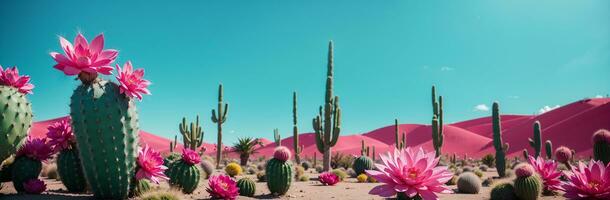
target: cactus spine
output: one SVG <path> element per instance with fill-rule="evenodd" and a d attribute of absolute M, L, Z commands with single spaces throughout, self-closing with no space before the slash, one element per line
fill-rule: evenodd
<path fill-rule="evenodd" d="M 138 125 L 138 117 L 134 100 L 119 92 L 119 86 L 115 83 L 99 79 L 96 74 L 81 73 L 79 77 L 82 83 L 74 92 L 71 98 L 70 113 L 74 133 L 76 137 L 79 155 L 85 176 L 95 197 L 102 199 L 124 199 L 128 196 L 135 172 L 139 126 Z"/>
<path fill-rule="evenodd" d="M 297 92 L 293 92 L 293 145 L 295 161 L 297 164 L 301 164 L 300 155 L 302 153 L 303 147 L 299 145 L 298 127 L 297 122 Z"/>
<path fill-rule="evenodd" d="M 1 107 L 0 112 L 0 135 L 0 160 L 6 160 L 10 155 L 15 153 L 20 143 L 26 136 L 32 125 L 32 119 L 33 117 L 31 105 L 27 99 L 25 94 L 19 92 L 15 87 L 0 85 L 0 103 Z"/>
<path fill-rule="evenodd" d="M 57 158 L 57 171 L 60 178 L 61 176 L 61 181 L 69 192 L 85 192 L 87 184 L 81 165 L 81 161 L 78 156 L 78 152 L 75 147 L 70 149 L 65 149 L 60 152 Z"/>
<path fill-rule="evenodd" d="M 546 140 L 545 145 L 545 150 L 547 159 L 552 159 L 552 153 L 553 155 L 552 148 L 552 142 L 550 140 Z"/>
<path fill-rule="evenodd" d="M 191 194 L 197 187 L 201 176 L 199 168 L 195 165 L 190 164 L 184 161 L 182 159 L 172 163 L 166 173 L 169 178 L 170 178 L 169 183 L 170 185 L 175 186 L 181 188 L 183 192 L 187 194 Z"/>
<path fill-rule="evenodd" d="M 503 143 L 502 139 L 501 126 L 501 118 L 499 112 L 499 106 L 498 102 L 494 102 L 492 108 L 492 115 L 493 135 L 493 139 L 494 147 L 496 151 L 495 161 L 497 172 L 500 177 L 505 177 L 506 163 L 506 153 L 509 148 L 509 143 Z"/>
<path fill-rule="evenodd" d="M 541 145 L 541 126 L 539 121 L 535 121 L 534 125 L 533 126 L 534 131 L 533 136 L 533 140 L 532 138 L 528 138 L 530 146 L 533 148 L 534 148 L 535 152 L 534 156 L 536 159 L 539 155 L 540 157 Z"/>
<path fill-rule="evenodd" d="M 222 124 L 225 123 L 228 111 L 228 104 L 224 104 L 223 101 L 223 88 L 222 84 L 219 85 L 218 100 L 218 115 L 216 114 L 216 110 L 212 109 L 212 116 L 211 118 L 213 122 L 217 124 L 217 131 L 218 129 L 217 138 L 217 144 L 216 149 L 217 147 L 216 158 L 216 168 L 220 168 L 220 164 L 222 157 Z"/>
<path fill-rule="evenodd" d="M 395 126 L 394 124 L 395 132 L 395 142 L 396 148 L 398 148 L 400 150 L 406 147 L 406 135 L 403 131 L 402 138 L 401 140 L 399 136 L 400 129 L 398 121 L 398 119 L 395 119 Z"/>
<path fill-rule="evenodd" d="M 184 148 L 188 148 L 195 151 L 202 145 L 203 141 L 204 133 L 200 125 L 199 121 L 199 117 L 197 114 L 195 122 L 191 122 L 188 126 L 186 122 L 186 117 L 183 117 L 182 121 L 179 125 L 179 130 L 182 136 L 183 140 Z M 174 149 L 170 147 L 170 151 Z M 176 146 L 175 142 L 173 145 Z"/>
<path fill-rule="evenodd" d="M 281 136 L 279 132 L 279 128 L 278 130 L 277 128 L 273 130 L 274 134 L 274 139 L 276 146 L 277 147 L 282 146 L 281 141 Z"/>
<path fill-rule="evenodd" d="M 328 60 L 327 71 L 326 88 L 324 110 L 321 105 L 319 109 L 319 115 L 313 119 L 313 127 L 315 132 L 316 146 L 319 152 L 323 154 L 323 170 L 328 172 L 331 168 L 330 164 L 331 156 L 331 147 L 335 146 L 339 138 L 340 132 L 341 110 L 339 104 L 339 97 L 333 95 L 333 44 L 331 40 L 329 43 Z"/>
<path fill-rule="evenodd" d="M 431 127 L 432 127 L 432 133 L 433 145 L 436 152 L 436 157 L 439 157 L 441 155 L 441 151 L 443 143 L 444 134 L 443 133 L 443 97 L 439 96 L 437 102 L 435 86 L 432 86 L 432 97 L 433 115 Z"/>

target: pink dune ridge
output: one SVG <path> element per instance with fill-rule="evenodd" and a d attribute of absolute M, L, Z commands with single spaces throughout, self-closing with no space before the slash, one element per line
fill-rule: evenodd
<path fill-rule="evenodd" d="M 580 157 L 586 157 L 591 156 L 592 152 L 591 138 L 594 132 L 599 129 L 610 129 L 610 98 L 596 98 L 577 101 L 540 115 L 502 115 L 503 141 L 510 143 L 509 156 L 521 156 L 523 149 L 527 149 L 531 153 L 535 151 L 529 146 L 527 138 L 532 137 L 533 131 L 533 123 L 538 120 L 542 126 L 542 141 L 551 140 L 554 148 L 561 146 L 567 146 L 575 150 Z M 447 155 L 455 154 L 459 156 L 479 157 L 489 153 L 494 154 L 491 121 L 491 117 L 485 117 L 449 124 L 444 126 L 445 139 L 442 152 Z M 332 148 L 333 153 L 338 152 L 348 155 L 359 155 L 362 139 L 367 146 L 374 146 L 377 154 L 394 149 L 395 141 L 394 126 L 393 124 L 362 134 L 342 135 L 336 145 Z M 407 137 L 407 146 L 421 147 L 428 151 L 433 151 L 430 125 L 408 124 L 400 124 L 400 133 L 405 132 Z M 169 144 L 170 140 L 144 131 L 140 131 L 140 142 L 147 144 L 157 150 L 165 153 L 169 152 Z M 300 133 L 299 138 L 300 145 L 304 148 L 301 157 L 311 158 L 315 153 L 320 160 L 322 155 L 317 151 L 314 133 Z M 46 127 L 52 123 L 67 118 L 63 117 L 45 121 L 35 122 L 29 134 L 35 137 L 44 137 L 47 131 Z M 276 145 L 274 141 L 259 137 L 264 146 L 258 148 L 258 154 L 253 156 L 271 156 Z M 205 154 L 210 155 L 215 155 L 215 143 L 203 143 L 207 150 Z M 293 150 L 293 137 L 288 137 L 281 140 L 282 145 Z M 229 153 L 229 157 L 237 157 L 236 153 Z M 292 133 L 286 132 L 281 135 L 292 135 Z M 179 144 L 177 149 L 179 150 L 183 147 Z"/>

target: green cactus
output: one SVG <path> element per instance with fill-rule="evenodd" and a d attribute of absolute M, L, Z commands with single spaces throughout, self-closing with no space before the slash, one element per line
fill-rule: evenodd
<path fill-rule="evenodd" d="M 499 106 L 498 102 L 494 102 L 492 108 L 492 117 L 493 137 L 493 141 L 494 147 L 496 151 L 495 160 L 495 164 L 499 177 L 506 177 L 506 153 L 509 148 L 509 143 L 503 143 L 502 139 L 501 118 L 499 112 Z"/>
<path fill-rule="evenodd" d="M 256 185 L 254 181 L 249 178 L 242 178 L 237 181 L 237 186 L 239 189 L 239 194 L 242 196 L 253 197 L 256 191 Z"/>
<path fill-rule="evenodd" d="M 139 127 L 135 101 L 120 93 L 118 84 L 97 78 L 89 79 L 84 76 L 80 76 L 83 83 L 73 93 L 70 105 L 73 131 L 76 138 L 82 165 L 86 179 L 95 198 L 106 199 L 124 199 L 128 196 L 135 172 L 136 164 L 137 147 Z"/>
<path fill-rule="evenodd" d="M 432 96 L 433 116 L 431 125 L 432 129 L 432 133 L 433 145 L 436 152 L 436 157 L 442 156 L 441 155 L 441 151 L 443 143 L 444 134 L 443 129 L 443 97 L 439 96 L 437 102 L 435 86 L 432 86 Z"/>
<path fill-rule="evenodd" d="M 402 138 L 401 140 L 399 137 L 399 133 L 400 129 L 398 121 L 398 119 L 395 119 L 395 126 L 394 124 L 395 132 L 395 146 L 400 150 L 406 147 L 406 135 L 403 131 Z"/>
<path fill-rule="evenodd" d="M 293 168 L 290 162 L 283 161 L 273 158 L 267 162 L 266 167 L 267 186 L 269 190 L 272 194 L 277 194 L 282 195 L 286 193 L 289 189 L 291 185 L 292 181 L 293 173 Z"/>
<path fill-rule="evenodd" d="M 177 136 L 176 134 L 173 142 L 171 141 L 170 140 L 170 145 L 169 147 L 170 153 L 173 153 L 176 148 L 177 142 Z"/>
<path fill-rule="evenodd" d="M 367 156 L 371 155 L 369 153 L 370 147 L 368 147 L 365 145 L 365 141 L 363 139 L 361 142 L 361 156 Z"/>
<path fill-rule="evenodd" d="M 297 92 L 293 92 L 293 145 L 295 162 L 298 164 L 301 164 L 300 155 L 302 152 L 303 148 L 304 147 L 299 145 L 298 127 L 297 122 Z"/>
<path fill-rule="evenodd" d="M 365 170 L 370 170 L 374 169 L 374 163 L 372 159 L 367 156 L 363 155 L 354 160 L 352 166 L 353 170 L 355 171 L 356 175 L 359 175 L 365 173 Z"/>
<path fill-rule="evenodd" d="M 490 200 L 518 200 L 518 198 L 515 193 L 514 188 L 514 186 L 510 183 L 502 183 L 493 187 L 491 191 L 490 198 Z"/>
<path fill-rule="evenodd" d="M 319 115 L 313 119 L 313 128 L 315 132 L 316 146 L 319 152 L 323 154 L 323 170 L 328 172 L 331 168 L 330 164 L 331 156 L 331 147 L 335 146 L 339 138 L 341 126 L 341 109 L 339 105 L 339 97 L 333 95 L 333 44 L 331 40 L 329 43 L 327 72 L 326 86 L 325 104 L 319 108 Z"/>
<path fill-rule="evenodd" d="M 593 137 L 593 151 L 594 159 L 597 160 L 601 161 L 605 164 L 608 165 L 610 162 L 610 142 L 609 140 L 610 134 L 607 130 L 603 129 L 597 131 L 596 132 Z M 572 154 L 575 155 L 575 153 Z"/>
<path fill-rule="evenodd" d="M 376 159 L 375 150 L 375 146 L 372 146 L 372 160 L 374 163 Z"/>
<path fill-rule="evenodd" d="M 533 148 L 534 148 L 535 152 L 534 156 L 536 159 L 539 155 L 540 157 L 541 147 L 541 140 L 542 142 L 541 135 L 541 126 L 539 121 L 535 121 L 534 125 L 533 126 L 534 131 L 533 136 L 533 140 L 532 138 L 528 138 L 530 146 Z"/>
<path fill-rule="evenodd" d="M 184 148 L 188 148 L 195 151 L 203 144 L 204 131 L 202 129 L 199 122 L 199 117 L 197 114 L 195 122 L 191 122 L 188 126 L 186 122 L 186 117 L 183 117 L 182 121 L 179 125 L 179 130 L 182 136 L 183 140 Z M 176 146 L 175 142 L 173 145 Z"/>
<path fill-rule="evenodd" d="M 517 177 L 514 181 L 514 187 L 516 196 L 521 200 L 538 200 L 541 195 L 542 190 L 543 186 L 541 179 L 536 175 L 535 174 L 530 176 L 524 177 Z"/>
<path fill-rule="evenodd" d="M 277 128 L 273 130 L 274 134 L 274 139 L 276 146 L 277 147 L 282 146 L 281 141 L 281 136 L 279 132 L 279 128 L 278 130 Z"/>
<path fill-rule="evenodd" d="M 31 179 L 37 179 L 42 169 L 42 163 L 41 161 L 24 156 L 18 156 L 15 160 L 13 164 L 12 171 L 12 177 L 11 177 L 13 184 L 14 188 L 20 193 L 25 191 L 24 188 L 23 183 Z"/>
<path fill-rule="evenodd" d="M 197 165 L 192 165 L 182 160 L 177 161 L 172 163 L 169 168 L 166 172 L 166 175 L 170 178 L 169 183 L 172 186 L 181 188 L 183 192 L 187 194 L 191 194 L 198 186 L 201 174 L 200 170 Z"/>
<path fill-rule="evenodd" d="M 15 157 L 16 156 L 12 155 L 11 156 L 3 161 L 2 162 L 0 165 L 0 182 L 10 182 L 12 178 L 12 170 L 15 159 Z"/>
<path fill-rule="evenodd" d="M 228 103 L 226 104 L 223 103 L 223 88 L 222 84 L 219 85 L 218 100 L 218 115 L 216 114 L 216 110 L 212 109 L 212 116 L 211 118 L 213 122 L 217 124 L 217 143 L 216 150 L 217 148 L 216 157 L 216 168 L 220 169 L 220 164 L 222 157 L 222 152 L 223 148 L 222 143 L 222 125 L 226 120 L 229 107 L 228 108 Z"/>
<path fill-rule="evenodd" d="M 552 159 L 552 153 L 553 155 L 552 148 L 552 144 L 550 140 L 546 140 L 545 145 L 545 150 L 547 159 Z"/>
<path fill-rule="evenodd" d="M 2 105 L 0 109 L 0 132 L 3 134 L 0 134 L 0 160 L 5 160 L 11 155 L 15 153 L 20 143 L 26 136 L 32 125 L 32 119 L 33 117 L 31 105 L 27 99 L 25 94 L 21 93 L 13 87 L 0 85 L 0 105 Z"/>
<path fill-rule="evenodd" d="M 136 184 L 132 192 L 133 192 L 133 196 L 140 196 L 145 193 L 152 190 L 150 189 L 152 189 L 149 181 L 145 179 L 140 179 L 142 180 L 135 180 Z"/>
<path fill-rule="evenodd" d="M 528 160 L 529 156 L 528 150 L 526 149 L 524 149 L 522 153 L 523 153 L 523 156 L 526 161 Z"/>
<path fill-rule="evenodd" d="M 478 194 L 482 186 L 482 183 L 480 178 L 475 174 L 471 172 L 465 172 L 460 175 L 457 181 L 457 186 L 458 190 L 460 193 L 473 194 Z"/>
<path fill-rule="evenodd" d="M 60 178 L 61 176 L 61 181 L 67 189 L 68 191 L 77 193 L 84 192 L 86 189 L 87 183 L 82 169 L 81 162 L 80 158 L 78 156 L 78 152 L 75 147 L 70 149 L 65 149 L 60 152 L 57 158 L 57 171 Z"/>

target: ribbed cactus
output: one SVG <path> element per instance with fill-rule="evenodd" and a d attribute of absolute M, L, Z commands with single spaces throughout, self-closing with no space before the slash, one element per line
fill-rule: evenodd
<path fill-rule="evenodd" d="M 335 146 L 339 138 L 341 123 L 341 110 L 339 104 L 339 97 L 333 95 L 333 44 L 331 40 L 329 43 L 328 59 L 326 84 L 325 101 L 324 107 L 319 107 L 319 115 L 313 119 L 313 128 L 315 132 L 316 146 L 319 152 L 323 154 L 323 170 L 326 171 L 330 170 L 331 151 L 331 147 Z"/>
<path fill-rule="evenodd" d="M 256 191 L 256 185 L 254 181 L 249 178 L 241 178 L 243 179 L 239 179 L 236 184 L 239 189 L 239 194 L 242 196 L 253 197 Z"/>
<path fill-rule="evenodd" d="M 491 191 L 490 196 L 490 200 L 518 200 L 518 198 L 515 194 L 514 190 L 514 186 L 510 183 L 501 183 L 496 185 L 495 185 Z"/>
<path fill-rule="evenodd" d="M 370 170 L 374 169 L 374 163 L 372 159 L 367 156 L 363 155 L 354 160 L 352 166 L 352 167 L 356 174 L 357 175 L 365 173 L 365 170 Z"/>
<path fill-rule="evenodd" d="M 177 142 L 177 135 L 175 135 L 175 137 L 173 141 L 170 141 L 170 144 L 169 149 L 170 153 L 173 153 L 176 148 Z"/>
<path fill-rule="evenodd" d="M 433 116 L 431 125 L 432 129 L 432 133 L 433 145 L 436 152 L 436 157 L 440 157 L 443 143 L 444 134 L 443 131 L 443 97 L 439 96 L 437 101 L 435 86 L 432 86 L 432 96 Z"/>
<path fill-rule="evenodd" d="M 103 199 L 122 199 L 127 197 L 135 172 L 139 126 L 135 102 L 132 98 L 128 98 L 120 92 L 119 86 L 115 83 L 97 78 L 92 79 L 81 75 L 82 85 L 78 86 L 72 96 L 70 105 L 73 131 L 76 137 L 79 154 L 86 179 L 95 197 Z"/>
<path fill-rule="evenodd" d="M 0 103 L 1 107 L 0 112 L 0 134 L 0 161 L 4 160 L 16 151 L 19 144 L 26 136 L 32 125 L 32 117 L 33 117 L 31 105 L 27 99 L 25 94 L 21 93 L 18 89 L 10 86 L 0 85 Z"/>
<path fill-rule="evenodd" d="M 13 184 L 14 188 L 20 193 L 25 191 L 24 188 L 23 183 L 31 179 L 37 179 L 41 171 L 42 167 L 42 161 L 38 160 L 25 156 L 18 156 L 15 160 L 12 167 L 12 177 L 11 177 Z"/>
<path fill-rule="evenodd" d="M 539 199 L 542 191 L 543 185 L 542 181 L 535 172 L 533 168 L 528 164 L 524 164 L 517 167 L 515 171 L 517 177 L 514 181 L 514 185 L 515 193 L 521 200 L 535 200 Z"/>
<path fill-rule="evenodd" d="M 288 161 L 290 157 L 290 151 L 284 147 L 278 147 L 275 151 L 272 159 L 267 162 L 266 166 L 267 186 L 269 190 L 272 194 L 277 194 L 282 195 L 286 193 L 289 189 L 291 185 L 292 181 L 293 173 L 293 169 L 292 165 Z"/>
<path fill-rule="evenodd" d="M 547 159 L 552 159 L 553 150 L 552 146 L 552 142 L 550 140 L 546 140 L 545 145 L 545 150 Z"/>
<path fill-rule="evenodd" d="M 188 148 L 192 150 L 197 150 L 203 143 L 204 132 L 201 127 L 199 121 L 199 117 L 197 114 L 195 122 L 191 122 L 189 126 L 188 124 L 187 126 L 186 117 L 183 117 L 182 121 L 179 125 L 179 130 L 182 136 L 184 147 L 184 148 Z M 174 145 L 175 147 L 175 142 Z"/>
<path fill-rule="evenodd" d="M 499 112 L 499 106 L 498 102 L 494 102 L 492 106 L 492 115 L 493 137 L 493 141 L 494 147 L 496 151 L 495 161 L 497 172 L 500 177 L 506 177 L 505 169 L 506 171 L 506 153 L 509 148 L 509 143 L 503 143 L 502 139 L 501 118 Z"/>
<path fill-rule="evenodd" d="M 80 159 L 78 156 L 78 152 L 75 147 L 70 149 L 65 149 L 60 152 L 57 158 L 57 171 L 60 178 L 61 176 L 61 181 L 69 192 L 85 192 L 87 184 L 82 168 Z"/>
<path fill-rule="evenodd" d="M 225 123 L 227 117 L 228 109 L 228 104 L 224 104 L 223 101 L 223 88 L 222 84 L 219 85 L 218 100 L 218 114 L 216 114 L 216 110 L 212 109 L 212 116 L 211 118 L 213 122 L 217 124 L 217 143 L 216 150 L 217 148 L 216 157 L 216 168 L 220 168 L 220 164 L 222 157 L 222 149 L 223 151 L 222 142 L 222 124 Z"/>
<path fill-rule="evenodd" d="M 603 163 L 607 165 L 610 161 L 610 133 L 608 130 L 602 129 L 593 134 L 593 149 L 594 159 L 602 161 Z"/>
<path fill-rule="evenodd" d="M 482 186 L 481 180 L 478 176 L 471 172 L 465 172 L 467 173 L 462 173 L 459 177 L 457 181 L 457 186 L 458 190 L 460 193 L 473 194 L 478 194 Z"/>
<path fill-rule="evenodd" d="M 279 128 L 278 130 L 277 128 L 273 130 L 274 134 L 274 139 L 276 146 L 277 147 L 282 146 L 281 141 L 281 136 L 279 132 Z"/>
<path fill-rule="evenodd" d="M 293 92 L 293 145 L 295 161 L 298 164 L 302 163 L 301 162 L 300 157 L 301 152 L 302 154 L 303 146 L 299 145 L 299 138 L 297 120 L 297 92 Z"/>
<path fill-rule="evenodd" d="M 401 140 L 399 136 L 400 129 L 398 121 L 398 119 L 395 119 L 395 123 L 394 127 L 395 131 L 395 144 L 396 148 L 400 150 L 406 147 L 406 135 L 403 131 L 402 138 Z"/>
<path fill-rule="evenodd" d="M 539 121 L 535 121 L 534 125 L 533 126 L 534 133 L 533 134 L 533 138 L 528 138 L 530 146 L 533 148 L 534 148 L 535 152 L 534 156 L 536 159 L 539 155 L 540 157 L 542 139 L 541 138 L 541 126 Z"/>
<path fill-rule="evenodd" d="M 181 188 L 184 193 L 190 194 L 197 188 L 201 175 L 200 170 L 196 164 L 190 164 L 181 159 L 177 161 L 172 163 L 166 172 L 167 176 L 170 178 L 169 183 L 170 185 Z"/>

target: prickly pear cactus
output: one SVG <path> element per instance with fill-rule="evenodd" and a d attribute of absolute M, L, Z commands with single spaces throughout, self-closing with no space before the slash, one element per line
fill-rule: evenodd
<path fill-rule="evenodd" d="M 138 118 L 134 100 L 119 93 L 119 86 L 113 82 L 97 79 L 90 83 L 85 83 L 77 87 L 72 96 L 70 105 L 73 130 L 77 140 L 77 144 L 85 176 L 96 198 L 122 199 L 127 198 L 134 175 L 136 164 L 138 133 Z"/>
<path fill-rule="evenodd" d="M 31 105 L 28 101 L 25 94 L 19 92 L 16 88 L 8 86 L 0 85 L 0 160 L 4 160 L 12 154 L 14 154 L 19 144 L 26 136 L 32 124 L 32 110 Z"/>
<path fill-rule="evenodd" d="M 57 158 L 57 171 L 62 182 L 69 192 L 85 192 L 87 184 L 82 168 L 80 159 L 78 156 L 78 151 L 73 148 L 69 149 L 62 150 L 59 154 Z"/>
<path fill-rule="evenodd" d="M 24 156 L 18 156 L 13 164 L 12 171 L 12 181 L 15 188 L 19 193 L 24 192 L 24 188 L 23 183 L 31 179 L 37 179 L 42 169 L 42 165 L 41 161 Z"/>
<path fill-rule="evenodd" d="M 168 170 L 166 172 L 167 176 L 170 178 L 169 183 L 170 185 L 180 187 L 185 194 L 190 194 L 197 188 L 201 175 L 200 171 L 196 165 L 189 164 L 182 160 L 177 161 L 172 163 Z"/>

